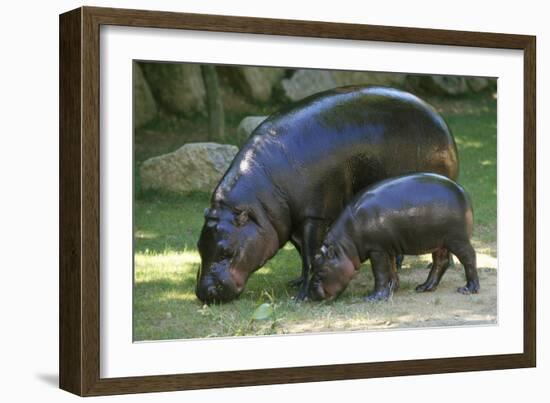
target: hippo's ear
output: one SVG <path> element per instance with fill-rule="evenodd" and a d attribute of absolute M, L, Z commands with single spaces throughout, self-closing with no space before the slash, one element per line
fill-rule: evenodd
<path fill-rule="evenodd" d="M 323 244 L 321 248 L 321 253 L 324 257 L 328 259 L 332 259 L 335 257 L 335 253 L 333 245 L 327 245 Z"/>
<path fill-rule="evenodd" d="M 235 224 L 240 227 L 241 226 L 245 225 L 249 220 L 249 215 L 247 211 L 241 211 L 235 218 Z"/>

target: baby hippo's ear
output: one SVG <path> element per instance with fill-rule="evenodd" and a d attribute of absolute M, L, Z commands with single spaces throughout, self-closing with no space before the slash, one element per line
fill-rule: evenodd
<path fill-rule="evenodd" d="M 313 262 L 318 264 L 318 262 L 319 264 L 322 258 L 322 254 L 320 253 L 318 253 L 314 255 L 314 257 Z"/>
<path fill-rule="evenodd" d="M 335 257 L 335 253 L 334 246 L 332 245 L 322 245 L 321 250 L 322 255 L 329 259 L 333 259 Z"/>

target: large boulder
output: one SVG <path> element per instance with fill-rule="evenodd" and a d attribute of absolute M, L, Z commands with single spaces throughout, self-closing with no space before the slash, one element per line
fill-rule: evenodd
<path fill-rule="evenodd" d="M 225 75 L 233 87 L 239 92 L 247 97 L 260 102 L 267 102 L 271 97 L 275 86 L 279 84 L 280 80 L 284 77 L 286 71 L 282 68 L 258 67 L 220 67 L 220 72 Z"/>
<path fill-rule="evenodd" d="M 469 89 L 473 92 L 480 92 L 485 90 L 490 87 L 491 81 L 491 79 L 483 77 L 470 77 L 466 79 Z"/>
<path fill-rule="evenodd" d="M 158 103 L 167 111 L 189 117 L 198 113 L 205 114 L 205 103 L 206 93 L 202 77 L 200 65 L 196 64 L 182 63 L 142 63 L 143 72 L 150 86 L 154 96 Z"/>
<path fill-rule="evenodd" d="M 181 193 L 193 191 L 212 192 L 215 187 L 220 180 L 238 151 L 237 146 L 213 143 L 188 143 L 171 153 L 151 158 L 143 162 L 140 168 L 141 187 L 145 190 L 150 189 L 163 190 Z"/>
<path fill-rule="evenodd" d="M 284 79 L 281 82 L 284 94 L 290 101 L 297 101 L 310 95 L 324 91 L 338 86 L 330 71 L 324 70 L 297 70 L 290 78 Z"/>
<path fill-rule="evenodd" d="M 451 96 L 462 95 L 470 91 L 466 77 L 458 76 L 430 75 L 410 75 L 408 78 L 409 85 L 416 89 L 418 89 L 427 93 L 439 95 L 449 95 Z"/>
<path fill-rule="evenodd" d="M 395 87 L 404 87 L 406 80 L 406 74 L 394 73 L 368 72 L 364 71 L 332 71 L 331 73 L 337 85 L 337 86 L 360 85 L 377 85 Z"/>
<path fill-rule="evenodd" d="M 242 143 L 246 141 L 250 135 L 268 116 L 247 116 L 238 124 L 236 136 L 239 142 Z"/>
<path fill-rule="evenodd" d="M 393 73 L 386 73 L 359 71 L 340 71 L 318 70 L 297 70 L 290 78 L 284 79 L 281 83 L 285 96 L 292 101 L 296 101 L 313 94 L 337 87 L 353 85 L 376 85 L 401 87 L 405 86 L 407 77 L 405 74 Z"/>
<path fill-rule="evenodd" d="M 140 128 L 154 119 L 157 115 L 157 107 L 151 91 L 140 66 L 138 63 L 134 63 L 133 66 L 133 93 L 134 101 L 133 105 L 134 127 L 136 128 Z"/>

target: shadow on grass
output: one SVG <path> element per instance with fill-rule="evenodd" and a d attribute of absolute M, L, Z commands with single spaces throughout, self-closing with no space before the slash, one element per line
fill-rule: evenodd
<path fill-rule="evenodd" d="M 210 194 L 196 192 L 182 195 L 168 192 L 148 191 L 140 193 L 134 202 L 134 253 L 156 254 L 172 251 L 193 250 L 196 246 L 204 220 L 203 213 L 205 208 L 209 206 Z"/>
<path fill-rule="evenodd" d="M 299 254 L 293 249 L 282 248 L 277 255 L 264 266 L 251 275 L 244 291 L 240 298 L 255 301 L 266 291 L 276 298 L 286 297 L 294 295 L 295 290 L 287 285 L 289 281 L 299 276 L 301 271 Z M 196 276 L 200 265 L 185 263 L 185 268 L 181 266 L 181 271 L 175 266 L 176 274 L 172 271 L 164 275 L 160 273 L 152 278 L 136 280 L 134 285 L 137 296 L 156 295 L 157 300 L 161 294 L 175 295 L 174 299 L 186 299 L 181 295 L 191 295 L 199 302 L 195 297 Z"/>

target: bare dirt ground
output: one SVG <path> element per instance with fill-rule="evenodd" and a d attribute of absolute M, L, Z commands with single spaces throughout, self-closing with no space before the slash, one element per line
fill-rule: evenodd
<path fill-rule="evenodd" d="M 428 274 L 425 266 L 430 260 L 430 256 L 407 257 L 404 267 L 399 273 L 401 287 L 389 301 L 372 303 L 363 301 L 365 294 L 372 288 L 373 280 L 368 265 L 362 269 L 360 273 L 350 284 L 345 292 L 344 300 L 315 307 L 315 314 L 308 320 L 295 323 L 290 315 L 278 322 L 276 327 L 279 334 L 313 332 L 392 329 L 397 328 L 437 327 L 475 325 L 489 325 L 497 323 L 497 259 L 489 254 L 478 253 L 478 270 L 481 286 L 480 293 L 473 295 L 463 295 L 456 292 L 457 288 L 465 284 L 464 268 L 458 262 L 446 272 L 439 287 L 434 292 L 416 293 L 415 286 L 424 282 Z"/>

